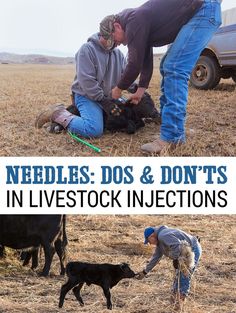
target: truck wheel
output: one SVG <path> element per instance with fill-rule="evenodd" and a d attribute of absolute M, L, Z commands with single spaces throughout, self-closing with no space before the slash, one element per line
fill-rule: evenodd
<path fill-rule="evenodd" d="M 220 73 L 220 68 L 217 62 L 213 57 L 205 56 L 200 56 L 193 70 L 190 78 L 190 82 L 195 88 L 207 90 L 208 89 L 212 89 L 217 86 L 221 78 Z"/>

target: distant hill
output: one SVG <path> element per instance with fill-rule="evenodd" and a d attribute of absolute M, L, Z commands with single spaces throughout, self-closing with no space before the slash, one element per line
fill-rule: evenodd
<path fill-rule="evenodd" d="M 74 57 L 60 57 L 52 56 L 37 54 L 17 54 L 5 52 L 0 52 L 0 64 L 30 64 L 57 64 L 61 65 L 70 64 L 74 64 L 75 62 Z M 163 55 L 164 54 L 154 54 L 154 66 L 158 65 Z"/>
<path fill-rule="evenodd" d="M 51 56 L 36 54 L 29 54 L 25 55 L 21 54 L 16 54 L 5 52 L 0 52 L 0 63 L 7 64 L 5 63 L 26 64 L 59 64 L 63 65 L 64 64 L 73 64 L 74 62 L 74 58 L 72 57 L 61 57 Z"/>

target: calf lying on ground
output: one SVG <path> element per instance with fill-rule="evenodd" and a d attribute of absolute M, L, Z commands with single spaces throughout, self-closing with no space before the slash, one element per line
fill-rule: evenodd
<path fill-rule="evenodd" d="M 80 291 L 85 282 L 88 285 L 94 284 L 102 287 L 105 296 L 107 300 L 107 308 L 111 310 L 112 306 L 110 290 L 113 287 L 118 284 L 118 282 L 124 278 L 131 278 L 135 277 L 135 273 L 131 270 L 128 264 L 124 263 L 116 265 L 108 264 L 107 263 L 101 264 L 95 264 L 80 262 L 69 262 L 66 267 L 66 271 L 68 279 L 67 283 L 62 286 L 60 294 L 59 307 L 61 308 L 63 305 L 65 297 L 69 290 L 73 288 L 73 292 L 76 298 L 79 302 L 82 307 L 84 303 L 80 294 Z"/>
<path fill-rule="evenodd" d="M 145 126 L 143 119 L 146 118 L 150 118 L 156 121 L 160 121 L 160 115 L 150 95 L 146 91 L 143 97 L 140 102 L 136 105 L 133 104 L 128 101 L 128 102 L 124 104 L 118 100 L 113 100 L 105 99 L 105 106 L 111 108 L 115 106 L 118 108 L 119 113 L 115 115 L 107 112 L 111 110 L 106 110 L 106 113 L 104 113 L 104 128 L 109 131 L 113 132 L 118 131 L 123 131 L 129 134 L 135 133 L 137 129 Z M 49 132 L 56 133 L 62 131 L 64 127 L 54 122 L 50 124 Z M 74 104 L 71 105 L 66 108 L 70 112 L 75 115 L 80 116 L 79 112 Z"/>
<path fill-rule="evenodd" d="M 160 121 L 160 115 L 150 95 L 146 92 L 145 92 L 140 102 L 136 105 L 130 102 L 131 101 L 122 102 L 118 100 L 109 100 L 112 107 L 112 102 L 118 108 L 119 114 L 114 115 L 110 113 L 107 113 L 104 119 L 105 123 L 104 128 L 112 132 L 119 131 L 123 131 L 129 134 L 133 134 L 140 128 L 145 126 L 144 119 L 147 118 L 151 119 L 155 121 Z"/>

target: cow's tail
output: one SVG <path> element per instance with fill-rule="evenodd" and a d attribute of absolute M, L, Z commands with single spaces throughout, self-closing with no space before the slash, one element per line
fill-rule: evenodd
<path fill-rule="evenodd" d="M 63 215 L 63 227 L 62 242 L 63 247 L 66 251 L 66 247 L 68 243 L 67 235 L 66 230 L 66 215 Z"/>

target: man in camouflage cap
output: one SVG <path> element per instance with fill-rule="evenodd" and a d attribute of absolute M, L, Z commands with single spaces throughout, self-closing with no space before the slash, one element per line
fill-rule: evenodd
<path fill-rule="evenodd" d="M 131 9 L 127 9 L 116 15 L 107 16 L 100 24 L 100 33 L 110 44 L 116 46 L 122 44 L 128 46 L 128 62 L 124 73 L 112 92 L 113 99 L 120 98 L 122 90 L 126 90 L 136 79 L 140 74 L 139 81 L 139 87 L 136 93 L 129 97 L 134 104 L 139 102 L 148 86 L 152 76 L 153 68 L 153 47 L 159 47 L 172 43 L 166 54 L 161 61 L 160 70 L 162 77 L 160 103 L 161 121 L 160 137 L 153 142 L 145 144 L 140 148 L 143 152 L 160 154 L 165 151 L 171 146 L 174 147 L 179 143 L 186 143 L 185 131 L 186 109 L 188 98 L 188 80 L 196 62 L 199 57 L 201 52 L 207 44 L 221 23 L 221 10 L 220 6 L 221 0 L 150 0 L 137 8 Z"/>
<path fill-rule="evenodd" d="M 99 137 L 103 134 L 104 128 L 104 111 L 108 114 L 117 114 L 116 106 L 110 101 L 112 88 L 114 88 L 122 76 L 126 62 L 124 55 L 120 50 L 115 48 L 114 42 L 106 39 L 98 33 L 89 37 L 86 43 L 81 46 L 75 57 L 76 69 L 76 74 L 71 89 L 74 96 L 74 105 L 80 113 L 79 116 L 69 112 L 64 105 L 53 105 L 42 111 L 36 118 L 35 124 L 36 128 L 42 128 L 46 123 L 53 122 L 59 124 L 65 129 L 73 133 L 86 138 L 92 138 Z"/>
<path fill-rule="evenodd" d="M 111 49 L 115 46 L 115 42 L 113 36 L 110 35 L 115 31 L 114 26 L 113 26 L 116 20 L 116 16 L 114 15 L 110 15 L 106 17 L 105 17 L 101 23 L 100 24 L 100 33 L 105 40 L 106 40 L 106 44 L 108 49 L 110 48 Z"/>

